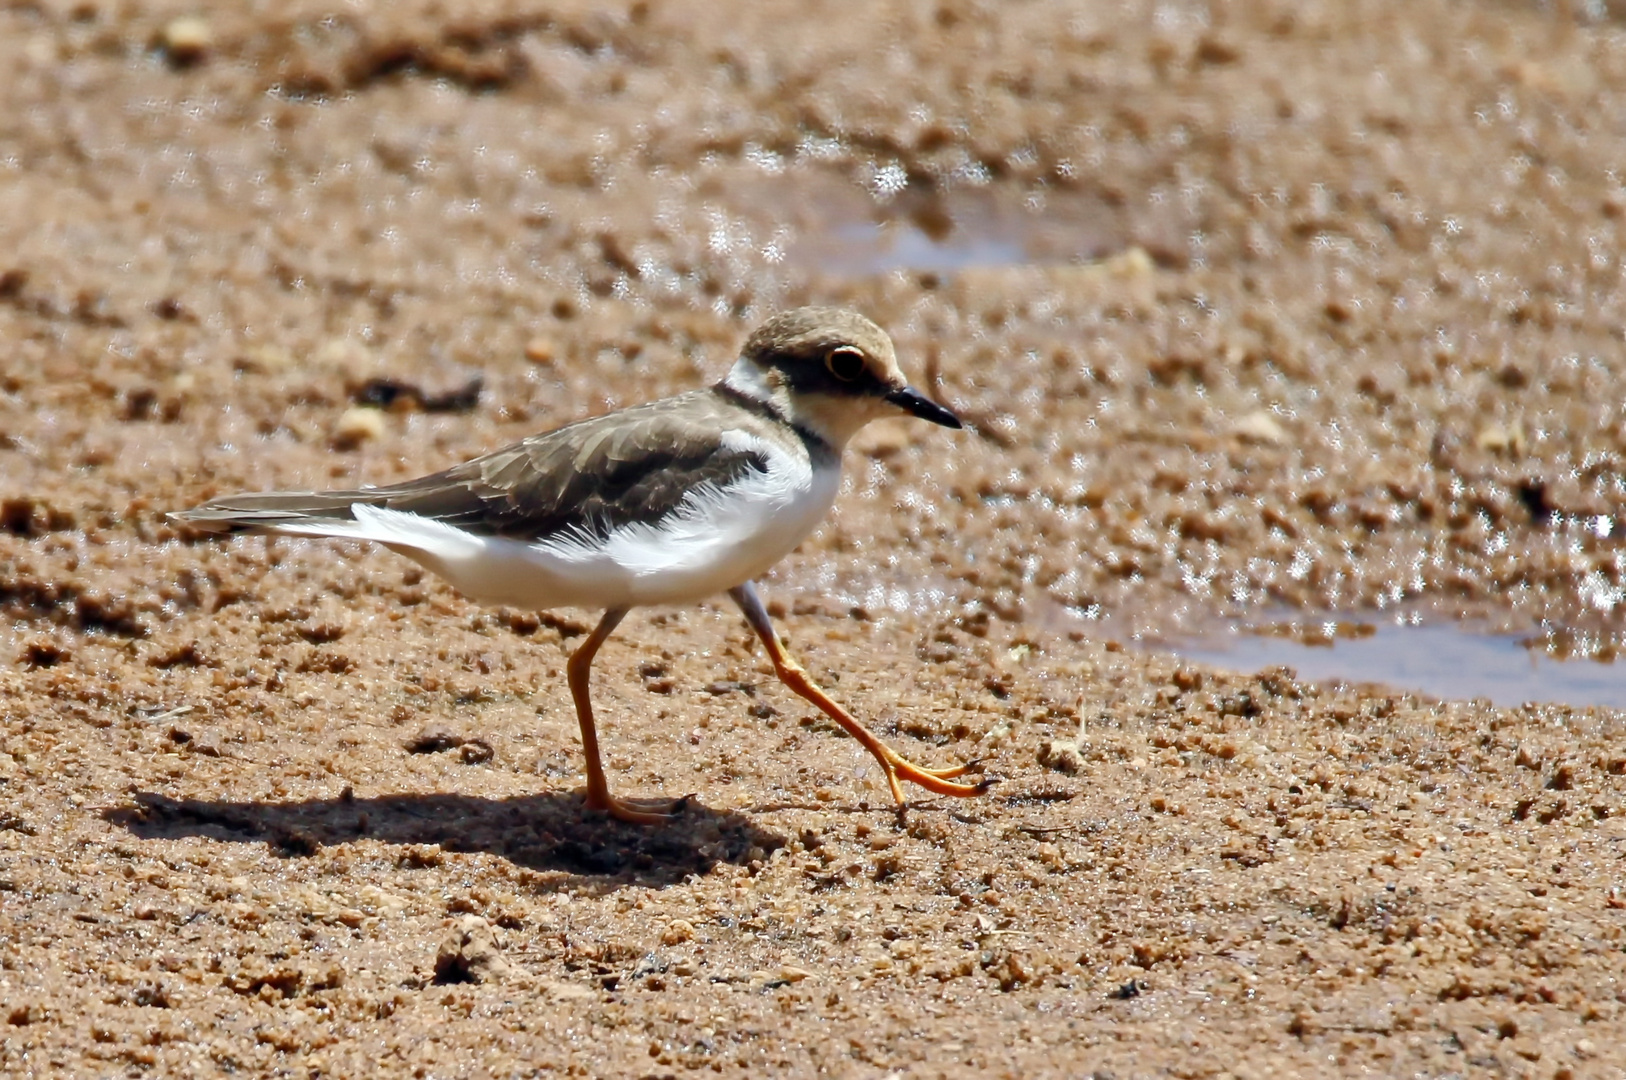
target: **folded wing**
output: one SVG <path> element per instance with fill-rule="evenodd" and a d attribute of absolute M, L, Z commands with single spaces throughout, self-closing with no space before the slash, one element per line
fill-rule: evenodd
<path fill-rule="evenodd" d="M 690 492 L 703 487 L 721 489 L 769 466 L 762 453 L 747 444 L 721 444 L 710 411 L 691 399 L 711 392 L 699 392 L 568 425 L 429 476 L 383 487 L 318 492 L 296 491 L 239 494 L 220 498 L 169 516 L 205 532 L 249 531 L 373 538 L 353 508 L 360 505 L 428 519 L 473 535 L 533 541 L 603 537 L 629 524 L 653 525 L 679 509 Z"/>

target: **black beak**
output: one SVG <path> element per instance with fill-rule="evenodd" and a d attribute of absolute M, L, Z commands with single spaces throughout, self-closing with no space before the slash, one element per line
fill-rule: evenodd
<path fill-rule="evenodd" d="M 886 400 L 917 417 L 948 428 L 959 429 L 963 426 L 959 418 L 950 410 L 932 401 L 913 388 L 906 386 L 886 393 Z"/>

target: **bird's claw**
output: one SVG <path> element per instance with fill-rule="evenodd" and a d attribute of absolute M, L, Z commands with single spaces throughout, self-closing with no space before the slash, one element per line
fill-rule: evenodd
<path fill-rule="evenodd" d="M 586 801 L 587 808 L 604 812 L 614 819 L 632 824 L 647 825 L 665 824 L 674 820 L 684 812 L 691 796 L 674 799 L 661 799 L 619 798 L 607 795 L 597 798 L 590 795 Z"/>

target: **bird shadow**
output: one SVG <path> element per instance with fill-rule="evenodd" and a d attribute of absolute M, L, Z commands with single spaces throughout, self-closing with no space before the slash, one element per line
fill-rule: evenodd
<path fill-rule="evenodd" d="M 786 838 L 762 829 L 742 815 L 707 808 L 691 799 L 669 824 L 635 827 L 583 809 L 581 796 L 559 793 L 495 799 L 445 793 L 385 795 L 360 799 L 347 792 L 338 797 L 279 803 L 177 799 L 150 792 L 137 793 L 132 804 L 103 811 L 103 818 L 146 840 L 197 837 L 240 843 L 262 842 L 282 857 L 309 857 L 326 847 L 366 838 L 402 846 L 401 865 L 434 865 L 442 851 L 495 854 L 517 866 L 570 879 L 595 878 L 606 889 L 628 884 L 669 885 L 724 863 L 745 865 L 788 843 Z"/>

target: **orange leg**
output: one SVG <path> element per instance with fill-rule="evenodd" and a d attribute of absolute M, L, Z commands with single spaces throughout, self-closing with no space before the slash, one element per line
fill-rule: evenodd
<path fill-rule="evenodd" d="M 567 664 L 567 675 L 579 722 L 587 771 L 587 790 L 585 802 L 587 808 L 606 811 L 614 818 L 634 824 L 659 824 L 669 821 L 683 808 L 684 800 L 618 799 L 610 795 L 601 760 L 589 692 L 590 668 L 596 653 L 627 613 L 627 608 L 608 610 L 590 635 L 572 654 Z"/>
<path fill-rule="evenodd" d="M 784 648 L 752 583 L 747 582 L 731 590 L 729 594 L 740 607 L 747 621 L 763 643 L 777 675 L 784 684 L 817 707 L 863 745 L 881 765 L 900 813 L 907 806 L 899 780 L 906 780 L 937 794 L 964 797 L 983 794 L 989 789 L 990 780 L 974 784 L 956 784 L 949 781 L 970 771 L 975 763 L 943 769 L 928 769 L 914 764 L 895 752 L 854 718 L 813 682 L 805 670 Z"/>

